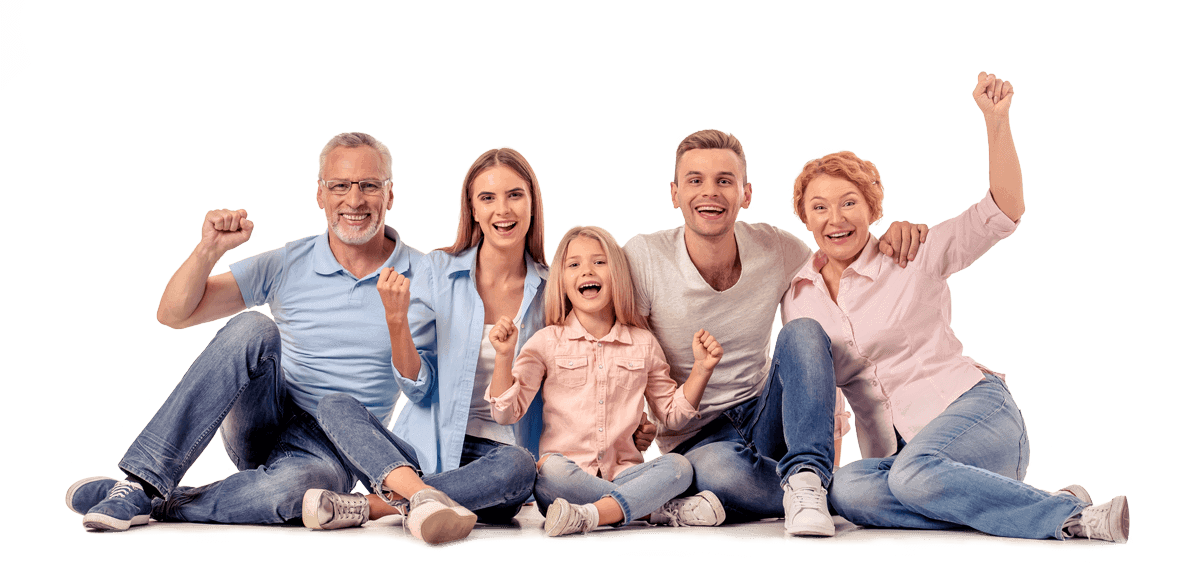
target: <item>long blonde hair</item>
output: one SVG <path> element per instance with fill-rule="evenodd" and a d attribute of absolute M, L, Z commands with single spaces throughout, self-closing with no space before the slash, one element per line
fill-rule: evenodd
<path fill-rule="evenodd" d="M 629 264 L 624 252 L 613 237 L 604 229 L 593 226 L 578 226 L 567 232 L 558 246 L 551 266 L 545 294 L 545 313 L 547 326 L 563 325 L 572 310 L 572 305 L 561 283 L 564 272 L 565 253 L 571 241 L 580 237 L 592 238 L 599 242 L 607 258 L 612 280 L 612 301 L 616 321 L 626 325 L 648 329 L 646 318 L 636 312 L 636 291 L 633 283 Z"/>
<path fill-rule="evenodd" d="M 484 170 L 501 165 L 508 167 L 526 181 L 530 188 L 530 225 L 525 238 L 525 249 L 536 262 L 545 265 L 544 230 L 542 199 L 538 180 L 527 160 L 518 151 L 508 148 L 500 148 L 487 151 L 477 158 L 468 170 L 462 185 L 460 219 L 456 240 L 452 246 L 439 249 L 455 255 L 480 244 L 483 232 L 474 218 L 471 194 L 471 184 Z"/>

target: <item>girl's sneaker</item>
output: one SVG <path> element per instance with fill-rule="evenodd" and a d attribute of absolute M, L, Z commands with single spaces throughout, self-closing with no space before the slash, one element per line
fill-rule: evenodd
<path fill-rule="evenodd" d="M 1068 519 L 1063 529 L 1072 537 L 1082 537 L 1119 543 L 1126 543 L 1129 535 L 1129 511 L 1126 496 L 1117 496 L 1109 502 L 1084 508 L 1081 515 Z"/>
<path fill-rule="evenodd" d="M 704 491 L 694 496 L 679 498 L 669 501 L 650 515 L 649 522 L 653 524 L 666 524 L 674 527 L 687 526 L 717 526 L 724 522 L 726 515 L 722 504 L 715 494 L 710 491 Z"/>
<path fill-rule="evenodd" d="M 580 533 L 586 533 L 596 529 L 599 517 L 594 505 L 586 506 L 571 504 L 564 499 L 558 497 L 547 510 L 544 526 L 547 535 L 552 537 Z"/>

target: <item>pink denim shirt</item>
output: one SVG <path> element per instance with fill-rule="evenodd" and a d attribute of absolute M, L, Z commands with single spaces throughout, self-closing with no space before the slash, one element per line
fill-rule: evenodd
<path fill-rule="evenodd" d="M 931 228 L 915 260 L 904 269 L 878 251 L 878 239 L 871 237 L 858 259 L 845 270 L 840 281 L 838 301 L 834 303 L 818 270 L 813 270 L 811 257 L 793 279 L 790 291 L 784 297 L 782 310 L 784 322 L 800 317 L 810 317 L 818 321 L 831 339 L 837 384 L 854 410 L 860 449 L 864 458 L 886 457 L 897 452 L 896 431 L 909 442 L 934 418 L 963 393 L 980 381 L 987 369 L 963 355 L 963 348 L 951 329 L 951 300 L 946 278 L 974 262 L 1001 239 L 1011 234 L 1018 227 L 996 205 L 990 194 L 958 216 Z"/>
<path fill-rule="evenodd" d="M 684 397 L 682 388 L 669 376 L 669 367 L 659 343 L 649 331 L 617 323 L 607 335 L 598 340 L 586 331 L 572 312 L 563 326 L 549 326 L 535 333 L 526 343 L 513 365 L 514 385 L 498 397 L 489 397 L 493 417 L 499 424 L 512 424 L 521 418 L 540 387 L 544 389 L 543 428 L 539 449 L 542 454 L 559 453 L 572 460 L 585 471 L 611 481 L 624 470 L 643 462 L 642 453 L 635 447 L 632 436 L 640 421 L 645 397 L 655 417 L 669 427 L 677 428 L 699 417 L 699 413 Z"/>

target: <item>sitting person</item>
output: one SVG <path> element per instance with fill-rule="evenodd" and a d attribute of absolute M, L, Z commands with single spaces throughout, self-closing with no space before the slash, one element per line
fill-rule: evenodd
<path fill-rule="evenodd" d="M 1073 485 L 1051 494 L 1022 482 L 1029 456 L 1025 423 L 1002 377 L 965 356 L 950 326 L 949 276 L 966 267 L 1014 230 L 1024 210 L 1021 174 L 1008 120 L 1013 91 L 1009 83 L 981 72 L 973 96 L 984 115 L 989 143 L 990 191 L 966 212 L 929 230 L 924 247 L 905 270 L 878 253 L 877 240 L 868 233 L 868 225 L 881 217 L 882 186 L 875 166 L 846 151 L 806 163 L 794 186 L 794 208 L 829 261 L 819 269 L 807 262 L 796 275 L 783 304 L 784 322 L 794 320 L 823 337 L 827 351 L 810 355 L 804 369 L 833 376 L 854 411 L 863 459 L 841 468 L 832 480 L 828 504 L 841 516 L 862 526 L 926 529 L 970 528 L 993 535 L 1024 538 L 1084 537 L 1125 543 L 1129 528 L 1128 504 L 1124 495 L 1095 506 L 1085 488 Z"/>
<path fill-rule="evenodd" d="M 544 526 L 549 536 L 585 533 L 605 524 L 624 524 L 657 511 L 650 521 L 679 524 L 678 511 L 707 514 L 707 520 L 691 517 L 690 522 L 719 525 L 725 516 L 712 492 L 703 492 L 691 499 L 671 501 L 688 488 L 692 480 L 692 466 L 682 455 L 670 453 L 645 463 L 632 438 L 647 400 L 654 415 L 668 427 L 678 427 L 698 417 L 697 407 L 713 369 L 723 354 L 720 344 L 703 329 L 690 336 L 695 364 L 686 383 L 678 387 L 671 378 L 663 351 L 634 308 L 634 288 L 624 253 L 609 233 L 595 227 L 577 227 L 568 232 L 559 246 L 551 268 L 546 302 L 547 326 L 530 338 L 513 365 L 518 328 L 506 317 L 501 317 L 489 336 L 496 351 L 496 367 L 488 393 L 495 421 L 508 425 L 522 418 L 539 389 L 544 393 L 545 426 L 541 438 L 535 497 L 546 518 Z"/>

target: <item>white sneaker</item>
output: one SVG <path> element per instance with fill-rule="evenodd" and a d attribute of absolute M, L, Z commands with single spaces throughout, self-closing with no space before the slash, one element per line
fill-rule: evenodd
<path fill-rule="evenodd" d="M 1119 543 L 1126 543 L 1128 539 L 1130 522 L 1127 500 L 1125 496 L 1116 496 L 1109 502 L 1099 505 L 1094 505 L 1084 508 L 1081 515 L 1068 519 L 1063 528 L 1073 537 L 1083 537 Z"/>
<path fill-rule="evenodd" d="M 426 543 L 433 545 L 459 540 L 467 537 L 475 525 L 477 517 L 474 513 L 455 502 L 442 492 L 432 488 L 418 490 L 408 501 L 407 524 L 411 533 Z"/>
<path fill-rule="evenodd" d="M 1052 495 L 1062 495 L 1067 494 L 1072 495 L 1089 505 L 1093 504 L 1092 499 L 1087 491 L 1083 486 L 1076 484 L 1072 484 L 1052 493 Z"/>
<path fill-rule="evenodd" d="M 302 519 L 304 526 L 314 530 L 329 530 L 360 526 L 369 520 L 369 504 L 365 495 L 350 493 L 345 494 L 319 489 L 309 489 L 303 498 Z"/>
<path fill-rule="evenodd" d="M 821 484 L 819 476 L 812 471 L 801 471 L 791 476 L 784 487 L 785 531 L 791 535 L 832 537 L 836 531 L 828 509 L 827 492 Z"/>
<path fill-rule="evenodd" d="M 544 528 L 548 536 L 552 537 L 580 533 L 587 533 L 597 528 L 598 518 L 598 512 L 593 508 L 590 512 L 586 506 L 571 504 L 564 499 L 558 498 L 551 504 L 547 510 Z"/>
<path fill-rule="evenodd" d="M 710 491 L 703 491 L 696 495 L 671 500 L 649 515 L 649 522 L 653 524 L 666 524 L 674 527 L 687 526 L 719 526 L 725 519 L 726 515 L 722 504 L 716 495 Z"/>

